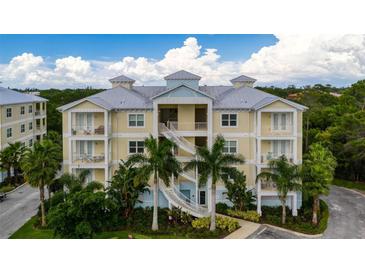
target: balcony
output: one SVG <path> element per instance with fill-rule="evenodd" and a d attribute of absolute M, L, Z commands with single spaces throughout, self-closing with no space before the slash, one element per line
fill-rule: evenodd
<path fill-rule="evenodd" d="M 184 122 L 172 121 L 168 121 L 164 123 L 167 127 L 168 128 L 175 131 L 207 131 L 207 122 L 190 122 L 192 123 Z"/>
<path fill-rule="evenodd" d="M 73 125 L 72 128 L 72 135 L 77 136 L 97 135 L 104 135 L 105 131 L 105 129 L 103 125 L 98 126 L 98 127 L 80 126 Z"/>
<path fill-rule="evenodd" d="M 86 154 L 73 154 L 72 161 L 76 164 L 81 164 L 81 163 L 85 164 L 104 163 L 105 159 L 105 157 L 104 153 L 100 154 L 93 155 L 84 153 Z"/>
<path fill-rule="evenodd" d="M 261 181 L 261 190 L 266 191 L 274 191 L 278 190 L 276 188 L 276 184 L 274 182 L 270 181 Z"/>
<path fill-rule="evenodd" d="M 42 110 L 35 110 L 34 114 L 36 115 L 34 116 L 42 116 L 46 114 L 46 112 Z"/>
<path fill-rule="evenodd" d="M 267 164 L 271 161 L 270 160 L 278 159 L 280 156 L 285 155 L 285 156 L 288 160 L 290 163 L 294 163 L 294 155 L 290 153 L 282 154 L 278 153 L 268 152 L 269 153 L 262 154 L 260 158 L 260 163 L 263 164 Z"/>

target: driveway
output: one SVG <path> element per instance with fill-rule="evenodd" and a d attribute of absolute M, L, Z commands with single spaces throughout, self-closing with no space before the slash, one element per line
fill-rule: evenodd
<path fill-rule="evenodd" d="M 330 192 L 329 196 L 323 198 L 327 203 L 329 207 L 330 215 L 328 226 L 322 237 L 323 239 L 365 239 L 365 196 L 351 190 L 335 186 L 331 186 Z M 285 232 L 271 227 L 263 226 L 248 238 L 261 239 L 299 239 L 300 237 L 289 232 Z"/>
<path fill-rule="evenodd" d="M 7 199 L 0 203 L 0 239 L 6 239 L 13 233 L 17 230 L 28 220 L 37 213 L 37 209 L 39 204 L 39 194 L 38 189 L 32 188 L 28 185 L 25 185 L 16 191 L 8 195 Z"/>

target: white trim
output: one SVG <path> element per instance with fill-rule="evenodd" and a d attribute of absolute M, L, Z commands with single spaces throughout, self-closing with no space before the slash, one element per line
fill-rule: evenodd
<path fill-rule="evenodd" d="M 283 109 L 276 108 L 272 109 L 263 109 L 259 111 L 264 112 L 282 112 L 286 113 L 295 112 L 298 110 L 294 109 Z"/>
<path fill-rule="evenodd" d="M 46 117 L 46 115 L 45 115 L 35 118 L 32 116 L 27 118 L 16 120 L 9 122 L 1 124 L 0 123 L 0 128 L 3 128 L 14 125 L 25 122 L 29 121 L 33 121 L 37 119 L 47 118 Z"/>
<path fill-rule="evenodd" d="M 238 154 L 239 152 L 239 141 L 236 139 L 225 139 L 225 142 L 229 142 L 232 141 L 236 142 L 236 152 L 225 152 L 228 154 Z M 228 146 L 229 149 L 231 146 Z"/>
<path fill-rule="evenodd" d="M 67 112 L 73 113 L 77 113 L 90 112 L 96 112 L 101 113 L 99 112 L 104 112 L 107 110 L 103 109 L 73 109 Z"/>
<path fill-rule="evenodd" d="M 143 138 L 148 138 L 150 134 L 149 132 L 129 132 L 131 133 L 126 132 L 123 132 L 119 133 L 112 133 L 112 138 Z"/>
<path fill-rule="evenodd" d="M 138 150 L 138 142 L 143 142 L 144 144 L 144 140 L 140 139 L 131 139 L 127 141 L 128 146 L 127 151 L 127 155 L 131 155 L 139 153 Z M 136 142 L 136 151 L 135 153 L 131 153 L 130 150 L 130 142 Z M 144 150 L 145 152 L 145 145 L 143 145 Z"/>
<path fill-rule="evenodd" d="M 180 85 L 175 87 L 174 87 L 168 90 L 162 92 L 150 98 L 153 100 L 155 100 L 157 98 L 162 96 L 163 95 L 170 93 L 172 91 L 177 89 L 181 87 L 184 87 L 196 92 L 206 97 L 211 99 L 215 99 L 215 98 L 206 93 L 201 91 L 201 90 L 193 88 L 187 85 L 183 84 Z M 172 98 L 187 98 L 185 97 L 169 97 Z M 194 97 L 192 98 L 196 98 L 198 97 Z M 165 98 L 167 97 L 162 97 Z"/>
<path fill-rule="evenodd" d="M 253 133 L 249 133 L 231 132 L 220 132 L 222 133 L 217 132 L 213 135 L 216 136 L 220 135 L 224 137 L 225 138 L 254 138 L 257 136 Z"/>
<path fill-rule="evenodd" d="M 213 100 L 208 97 L 162 97 L 155 100 L 154 101 L 158 104 L 208 104 L 208 102 L 213 102 L 211 101 Z"/>
<path fill-rule="evenodd" d="M 220 113 L 220 127 L 223 128 L 237 128 L 238 126 L 239 120 L 238 116 L 239 116 L 237 112 L 224 112 Z M 230 126 L 232 125 L 224 126 L 222 124 L 222 116 L 225 115 L 229 115 L 228 123 L 230 124 L 231 118 L 230 120 L 230 115 L 233 115 L 231 114 L 236 115 L 236 126 Z"/>
<path fill-rule="evenodd" d="M 255 110 L 257 110 L 261 109 L 269 105 L 278 101 L 282 101 L 281 102 L 290 106 L 296 109 L 298 109 L 302 111 L 304 111 L 309 108 L 308 107 L 300 105 L 285 99 L 278 97 L 276 99 L 270 102 L 266 103 Z"/>
<path fill-rule="evenodd" d="M 145 115 L 146 114 L 142 112 L 138 112 L 132 113 L 134 112 L 128 112 L 127 115 L 127 128 L 145 128 L 146 122 Z M 143 115 L 143 126 L 139 126 L 137 125 L 138 121 L 138 118 L 136 117 L 137 118 L 136 122 L 136 126 L 130 126 L 129 123 L 129 117 L 130 115 L 134 115 L 138 116 L 139 115 Z"/>

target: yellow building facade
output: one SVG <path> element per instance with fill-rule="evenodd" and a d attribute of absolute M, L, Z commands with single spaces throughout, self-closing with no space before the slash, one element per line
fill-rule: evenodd
<path fill-rule="evenodd" d="M 268 166 L 268 161 L 284 154 L 292 163 L 300 164 L 302 160 L 302 114 L 306 107 L 253 88 L 254 79 L 244 76 L 233 79 L 231 86 L 199 86 L 200 77 L 185 71 L 180 71 L 165 77 L 166 86 L 134 86 L 134 80 L 122 75 L 111 80 L 112 88 L 95 95 L 82 99 L 59 108 L 63 118 L 63 163 L 65 172 L 76 173 L 84 169 L 90 170 L 89 180 L 99 180 L 107 185 L 118 166 L 119 160 L 126 160 L 131 153 L 144 153 L 144 139 L 151 135 L 160 138 L 167 138 L 175 142 L 178 148 L 175 152 L 177 159 L 183 164 L 195 158 L 196 148 L 200 146 L 211 147 L 217 135 L 221 135 L 226 139 L 225 153 L 239 153 L 245 157 L 245 164 L 237 167 L 245 173 L 248 190 L 254 192 L 257 198 L 258 212 L 261 213 L 261 205 L 278 203 L 275 187 L 256 182 L 256 175 Z M 160 184 L 161 195 L 159 199 L 160 207 L 175 206 L 181 207 L 196 216 L 205 216 L 211 207 L 211 182 L 204 186 L 197 185 L 198 172 L 182 172 L 169 187 Z M 289 193 L 288 203 L 295 215 L 300 203 L 300 193 Z M 229 203 L 225 194 L 226 190 L 223 183 L 218 183 L 216 201 Z M 152 194 L 146 194 L 141 198 L 144 206 L 152 205 Z"/>

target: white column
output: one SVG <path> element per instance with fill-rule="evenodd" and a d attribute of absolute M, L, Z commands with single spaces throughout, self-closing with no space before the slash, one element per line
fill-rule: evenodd
<path fill-rule="evenodd" d="M 261 111 L 258 111 L 257 114 L 257 126 L 256 133 L 257 131 L 257 136 L 261 136 Z"/>
<path fill-rule="evenodd" d="M 256 201 L 257 205 L 257 212 L 260 216 L 262 215 L 261 206 L 261 180 L 258 180 L 257 183 L 256 187 L 257 195 Z M 257 167 L 257 173 L 258 175 L 261 171 L 261 167 Z"/>
<path fill-rule="evenodd" d="M 198 167 L 196 167 L 195 170 L 196 187 L 196 203 L 199 204 L 199 189 L 198 174 Z M 197 156 L 195 157 L 196 159 L 197 161 Z"/>
<path fill-rule="evenodd" d="M 158 103 L 154 101 L 153 104 L 153 135 L 156 139 L 158 136 Z"/>
<path fill-rule="evenodd" d="M 207 136 L 208 135 L 207 145 L 209 149 L 211 149 L 213 144 L 213 117 L 212 102 L 209 102 L 208 105 L 208 115 L 207 120 L 208 124 L 207 126 L 208 132 Z M 207 193 L 208 207 L 208 211 L 211 211 L 212 207 L 211 203 L 212 187 L 212 178 L 210 177 L 208 178 L 207 187 Z"/>
<path fill-rule="evenodd" d="M 261 164 L 261 137 L 258 137 L 256 138 L 257 142 L 257 149 L 256 162 L 257 164 Z"/>
<path fill-rule="evenodd" d="M 295 193 L 294 195 L 293 193 L 292 200 L 292 214 L 293 216 L 297 216 L 298 215 L 297 208 L 297 193 Z"/>

